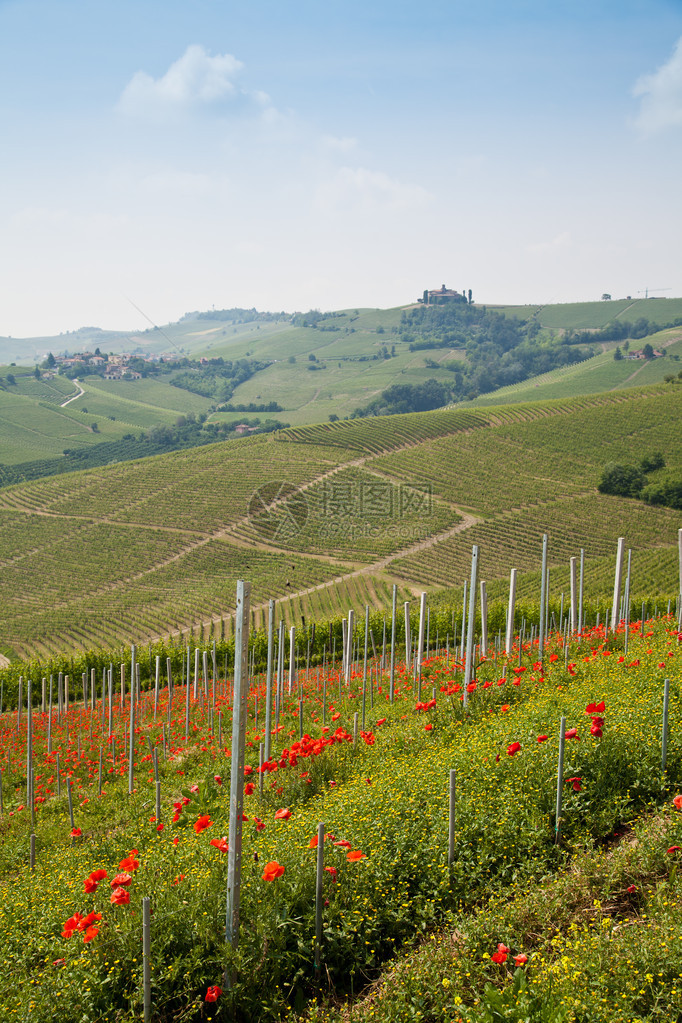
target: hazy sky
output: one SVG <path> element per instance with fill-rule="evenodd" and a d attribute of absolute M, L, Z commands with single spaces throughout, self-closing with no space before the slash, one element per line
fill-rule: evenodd
<path fill-rule="evenodd" d="M 389 0 L 0 0 L 0 335 L 26 336 L 91 326 L 131 328 L 149 326 L 129 302 L 161 324 L 190 310 L 242 306 L 273 310 L 399 305 L 440 284 L 472 290 L 479 302 L 556 302 L 633 295 L 647 287 L 682 296 L 682 0 Z"/>

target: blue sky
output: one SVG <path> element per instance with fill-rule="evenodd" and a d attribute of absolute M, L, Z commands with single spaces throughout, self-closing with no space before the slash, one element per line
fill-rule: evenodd
<path fill-rule="evenodd" d="M 682 1 L 480 0 L 476 3 L 331 0 L 316 2 L 201 0 L 0 0 L 0 335 L 29 336 L 93 325 L 130 328 L 147 325 L 130 301 L 156 322 L 167 322 L 190 310 L 238 305 L 285 310 L 398 305 L 414 300 L 425 287 L 471 288 L 479 302 L 558 302 L 622 296 L 647 288 L 682 296 L 682 171 Z"/>

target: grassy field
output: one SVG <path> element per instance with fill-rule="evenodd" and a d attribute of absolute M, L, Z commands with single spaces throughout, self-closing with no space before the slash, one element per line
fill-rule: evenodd
<path fill-rule="evenodd" d="M 624 629 L 606 638 L 602 626 L 565 640 L 552 631 L 542 664 L 535 643 L 520 637 L 510 654 L 482 661 L 463 706 L 462 665 L 442 652 L 424 658 L 419 681 L 398 657 L 391 700 L 388 675 L 372 656 L 353 665 L 347 682 L 336 663 L 294 671 L 290 694 L 286 679 L 273 723 L 271 755 L 258 770 L 266 692 L 263 675 L 251 676 L 246 708 L 244 769 L 229 783 L 234 753 L 229 736 L 231 678 L 199 672 L 196 689 L 179 672 L 171 693 L 162 674 L 157 705 L 145 671 L 139 699 L 119 693 L 117 664 L 111 700 L 98 672 L 84 706 L 80 677 L 73 678 L 67 713 L 54 703 L 42 712 L 37 688 L 29 746 L 25 714 L 1 713 L 0 903 L 6 969 L 0 977 L 0 1015 L 40 1023 L 132 1023 L 143 1016 L 144 975 L 148 974 L 152 1023 L 252 1020 L 256 1023 L 369 1021 L 623 1023 L 681 1017 L 679 950 L 682 916 L 682 882 L 678 876 L 682 822 L 675 798 L 682 783 L 682 696 L 677 681 L 670 686 L 665 771 L 662 767 L 661 722 L 664 677 L 678 679 L 682 653 L 673 619 L 631 621 L 626 657 Z M 225 941 L 229 819 L 232 785 L 244 786 L 239 945 Z M 141 945 L 144 898 L 150 907 L 149 945 Z M 557 785 L 561 717 L 565 719 L 562 768 Z M 323 929 L 316 947 L 316 907 Z M 27 797 L 28 761 L 35 787 Z M 323 885 L 315 886 L 318 855 Z M 34 835 L 35 864 L 28 857 Z"/>
<path fill-rule="evenodd" d="M 506 579 L 511 566 L 529 574 L 538 568 L 543 531 L 549 534 L 552 571 L 564 570 L 568 558 L 583 548 L 588 559 L 608 559 L 620 534 L 634 551 L 633 595 L 648 592 L 637 567 L 646 551 L 659 551 L 666 569 L 658 575 L 659 593 L 674 596 L 677 584 L 672 565 L 680 514 L 634 501 L 597 495 L 596 484 L 605 461 L 632 461 L 661 450 L 670 469 L 682 471 L 677 425 L 682 411 L 682 386 L 661 385 L 594 396 L 486 409 L 464 409 L 299 427 L 275 433 L 8 487 L 0 491 L 2 581 L 0 631 L 3 651 L 12 656 L 146 639 L 230 616 L 234 578 L 244 575 L 254 580 L 254 607 L 277 597 L 288 621 L 302 614 L 324 616 L 366 603 L 384 608 L 393 583 L 407 596 L 426 590 L 431 596 L 464 582 L 473 543 L 481 548 L 482 571 L 489 584 Z"/>

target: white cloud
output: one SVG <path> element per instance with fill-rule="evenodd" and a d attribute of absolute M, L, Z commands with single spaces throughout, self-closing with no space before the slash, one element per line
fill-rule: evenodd
<path fill-rule="evenodd" d="M 345 166 L 339 169 L 333 178 L 319 186 L 316 193 L 315 204 L 318 209 L 330 211 L 356 208 L 364 212 L 385 211 L 401 211 L 424 207 L 433 196 L 422 186 L 400 182 L 381 171 L 374 171 L 364 168 L 353 168 Z"/>
<path fill-rule="evenodd" d="M 338 137 L 331 135 L 324 135 L 322 138 L 323 145 L 328 149 L 336 152 L 347 153 L 354 149 L 357 145 L 357 139 L 350 137 Z"/>
<path fill-rule="evenodd" d="M 680 38 L 670 59 L 653 73 L 642 75 L 637 81 L 633 89 L 633 95 L 641 98 L 640 108 L 636 123 L 641 130 L 648 133 L 653 133 L 669 127 L 682 126 L 682 38 Z"/>
<path fill-rule="evenodd" d="M 189 46 L 183 55 L 159 78 L 155 79 L 144 71 L 136 72 L 123 91 L 118 105 L 120 110 L 130 114 L 152 115 L 190 107 L 234 99 L 245 94 L 235 85 L 235 79 L 243 67 L 242 63 L 230 54 L 212 56 L 198 43 Z M 256 100 L 262 104 L 264 95 L 259 93 Z"/>

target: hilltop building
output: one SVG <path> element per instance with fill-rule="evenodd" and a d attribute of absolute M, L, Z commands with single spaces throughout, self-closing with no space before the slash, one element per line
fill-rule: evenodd
<path fill-rule="evenodd" d="M 467 303 L 467 296 L 465 292 L 460 293 L 454 290 L 446 288 L 444 283 L 439 290 L 425 290 L 422 297 L 418 299 L 418 302 L 427 305 L 443 304 L 449 302 L 462 302 Z M 471 292 L 469 292 L 469 303 L 471 300 Z"/>

